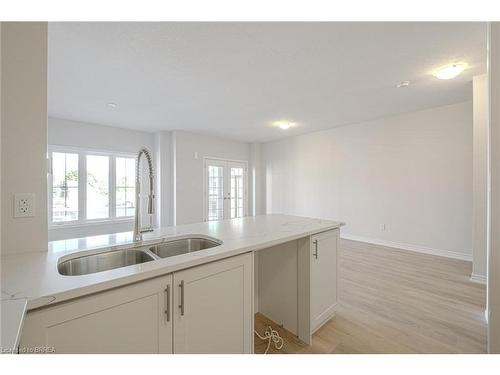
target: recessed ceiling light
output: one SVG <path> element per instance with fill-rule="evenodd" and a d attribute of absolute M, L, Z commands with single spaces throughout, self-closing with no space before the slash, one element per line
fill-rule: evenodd
<path fill-rule="evenodd" d="M 110 108 L 116 108 L 117 106 L 117 104 L 112 102 L 109 102 L 108 104 L 107 102 L 107 106 Z"/>
<path fill-rule="evenodd" d="M 406 87 L 410 85 L 410 81 L 406 80 L 402 81 L 401 81 L 397 84 L 397 88 L 399 88 Z"/>
<path fill-rule="evenodd" d="M 279 127 L 280 129 L 285 130 L 286 130 L 297 125 L 296 123 L 284 120 L 279 120 L 281 121 L 277 121 L 273 122 L 273 126 Z"/>
<path fill-rule="evenodd" d="M 458 63 L 438 69 L 434 75 L 439 79 L 446 80 L 451 79 L 457 76 L 466 69 L 466 64 L 462 63 Z"/>

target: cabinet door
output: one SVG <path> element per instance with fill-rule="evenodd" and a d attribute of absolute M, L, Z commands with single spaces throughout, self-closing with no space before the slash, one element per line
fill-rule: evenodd
<path fill-rule="evenodd" d="M 55 353 L 172 353 L 172 276 L 168 275 L 99 293 L 28 313 L 21 338 L 21 348 L 47 347 L 54 348 Z"/>
<path fill-rule="evenodd" d="M 174 353 L 252 353 L 252 313 L 253 309 L 252 260 L 251 252 L 174 273 Z"/>
<path fill-rule="evenodd" d="M 311 329 L 313 333 L 334 315 L 337 302 L 337 244 L 340 231 L 336 229 L 311 236 Z"/>

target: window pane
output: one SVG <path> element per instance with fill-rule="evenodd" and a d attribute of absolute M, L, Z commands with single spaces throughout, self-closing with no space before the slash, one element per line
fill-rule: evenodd
<path fill-rule="evenodd" d="M 69 153 L 53 152 L 52 155 L 52 222 L 61 222 L 78 220 L 78 154 Z"/>
<path fill-rule="evenodd" d="M 122 217 L 126 216 L 126 210 L 125 206 L 126 198 L 125 189 L 117 186 L 116 191 L 116 217 Z"/>
<path fill-rule="evenodd" d="M 135 158 L 116 157 L 116 217 L 134 216 L 135 212 Z"/>
<path fill-rule="evenodd" d="M 87 200 L 86 204 L 87 210 L 87 219 L 109 218 L 109 157 L 105 156 L 87 155 Z"/>
<path fill-rule="evenodd" d="M 223 219 L 224 215 L 223 208 L 223 167 L 208 165 L 208 215 L 207 219 L 210 221 L 213 220 L 219 220 Z"/>
<path fill-rule="evenodd" d="M 57 153 L 53 152 L 52 155 L 52 170 L 53 186 L 54 188 L 59 187 L 65 187 L 66 163 L 66 153 Z"/>
<path fill-rule="evenodd" d="M 230 217 L 235 218 L 242 217 L 243 215 L 243 168 L 235 167 L 230 167 L 230 174 L 231 177 L 230 182 Z"/>

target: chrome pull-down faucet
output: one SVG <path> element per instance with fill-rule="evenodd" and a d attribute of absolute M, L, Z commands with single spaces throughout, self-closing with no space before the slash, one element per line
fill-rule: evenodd
<path fill-rule="evenodd" d="M 142 233 L 153 231 L 151 216 L 149 218 L 149 226 L 145 228 L 140 228 L 141 225 L 140 220 L 141 211 L 140 192 L 140 165 L 141 157 L 144 153 L 148 164 L 149 172 L 150 191 L 148 196 L 147 211 L 148 216 L 154 214 L 154 172 L 151 154 L 147 148 L 142 148 L 139 152 L 137 157 L 136 166 L 135 202 L 135 212 L 134 233 L 133 238 L 134 242 L 141 241 L 143 240 Z"/>

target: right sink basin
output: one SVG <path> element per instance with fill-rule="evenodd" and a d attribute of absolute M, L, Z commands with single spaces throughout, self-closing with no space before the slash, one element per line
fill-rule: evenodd
<path fill-rule="evenodd" d="M 214 239 L 209 239 L 198 237 L 194 237 L 188 238 L 174 240 L 154 245 L 148 248 L 150 251 L 156 255 L 161 258 L 165 258 L 173 256 L 180 255 L 188 253 L 202 250 L 218 246 L 222 244 L 222 242 L 218 240 Z"/>

